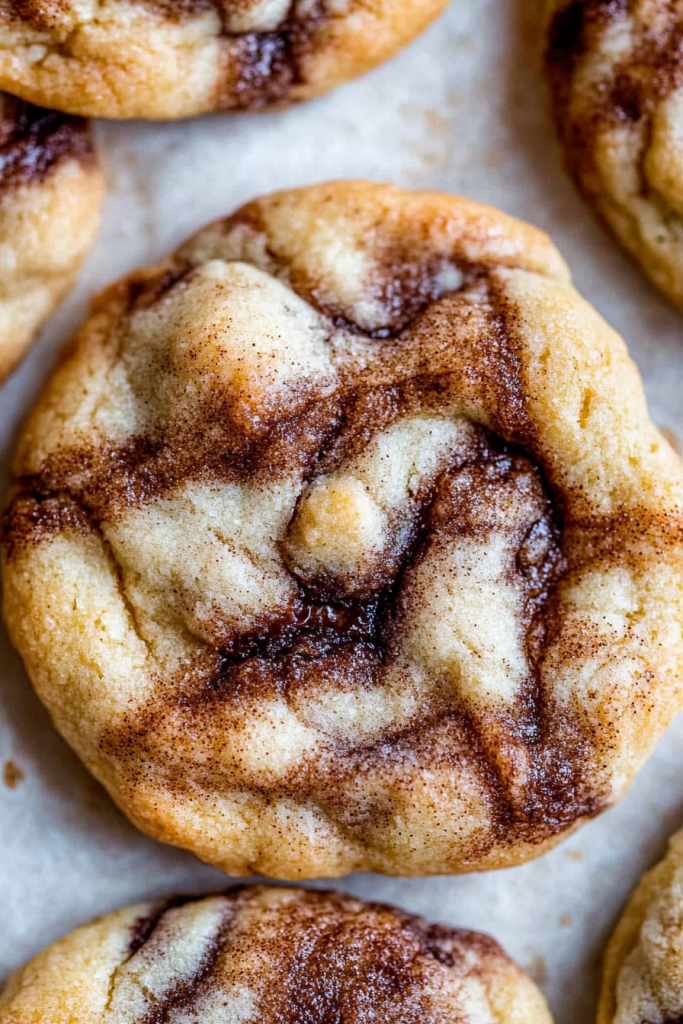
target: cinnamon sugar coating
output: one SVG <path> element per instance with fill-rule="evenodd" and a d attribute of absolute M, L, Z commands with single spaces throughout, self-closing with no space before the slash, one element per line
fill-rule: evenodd
<path fill-rule="evenodd" d="M 208 897 L 141 904 L 107 915 L 65 937 L 17 972 L 0 998 L 0 1024 L 28 1024 L 48 1018 L 55 1024 L 86 1020 L 91 1024 L 184 1024 L 199 1020 L 208 1024 L 290 1024 L 339 1020 L 347 1024 L 552 1024 L 544 998 L 530 979 L 488 935 L 431 924 L 399 910 L 337 893 L 257 886 L 241 888 Z"/>
<path fill-rule="evenodd" d="M 653 281 L 678 308 L 683 308 L 683 19 L 682 0 L 551 0 L 548 13 L 547 70 L 552 89 L 557 127 L 564 148 L 568 167 L 588 201 Z"/>
<path fill-rule="evenodd" d="M 103 182 L 86 121 L 34 107 L 0 92 L 0 296 L 0 383 L 10 373 L 29 346 L 39 328 L 72 285 L 83 258 L 93 241 L 98 225 L 103 189 Z"/>
<path fill-rule="evenodd" d="M 644 874 L 631 896 L 606 950 L 597 1024 L 677 1024 L 683 1017 L 683 832 L 671 837 L 668 851 L 659 864 Z"/>
<path fill-rule="evenodd" d="M 74 114 L 112 118 L 178 118 L 215 110 L 260 110 L 286 106 L 328 91 L 380 64 L 414 39 L 445 9 L 449 0 L 0 0 L 0 86 L 33 102 Z"/>
<path fill-rule="evenodd" d="M 411 875 L 502 867 L 535 857 L 619 798 L 680 703 L 683 607 L 683 466 L 648 418 L 640 381 L 621 341 L 571 287 L 566 267 L 547 236 L 488 207 L 434 193 L 411 193 L 365 183 L 337 183 L 263 197 L 202 231 L 157 267 L 135 273 L 103 294 L 44 392 L 19 439 L 14 488 L 3 526 L 5 614 L 12 637 L 57 726 L 131 819 L 152 836 L 187 848 L 230 873 L 314 878 L 362 870 Z"/>

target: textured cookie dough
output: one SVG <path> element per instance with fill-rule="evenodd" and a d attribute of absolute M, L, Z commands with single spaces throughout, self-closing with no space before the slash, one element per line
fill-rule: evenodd
<path fill-rule="evenodd" d="M 547 68 L 553 93 L 556 121 L 569 168 L 586 197 L 655 284 L 679 307 L 683 309 L 683 49 L 683 2 L 678 0 L 551 0 L 547 55 Z"/>
<path fill-rule="evenodd" d="M 15 974 L 0 999 L 0 1024 L 136 1024 L 161 1021 L 171 1024 L 250 1024 L 303 1024 L 310 1021 L 352 1024 L 553 1024 L 544 999 L 534 984 L 493 939 L 479 933 L 430 924 L 394 908 L 335 893 L 262 887 L 238 888 L 219 895 L 140 904 L 99 919 L 57 942 Z"/>
<path fill-rule="evenodd" d="M 284 106 L 325 92 L 361 74 L 392 56 L 425 29 L 446 7 L 449 0 L 0 0 L 0 86 L 26 99 L 74 114 L 113 118 L 176 118 L 216 110 L 251 110 Z"/>
<path fill-rule="evenodd" d="M 86 122 L 37 108 L 0 93 L 0 383 L 9 374 L 30 344 L 38 329 L 70 288 L 97 231 L 103 190 L 103 183 Z"/>
<path fill-rule="evenodd" d="M 164 262 L 105 291 L 39 401 L 20 439 L 13 494 L 3 525 L 5 614 L 12 637 L 56 725 L 137 826 L 233 873 L 312 878 L 368 869 L 396 874 L 444 873 L 506 866 L 534 857 L 619 798 L 681 702 L 683 601 L 683 465 L 648 419 L 640 380 L 622 342 L 571 287 L 566 267 L 547 236 L 488 207 L 436 193 L 412 193 L 358 182 L 326 185 L 264 197 L 200 232 Z"/>
<path fill-rule="evenodd" d="M 678 1024 L 683 1018 L 683 831 L 671 838 L 668 853 L 655 868 L 645 874 L 634 891 L 611 939 L 606 952 L 597 1024 Z"/>

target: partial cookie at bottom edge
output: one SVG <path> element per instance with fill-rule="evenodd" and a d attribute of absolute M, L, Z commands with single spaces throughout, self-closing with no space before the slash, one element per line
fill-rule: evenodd
<path fill-rule="evenodd" d="M 260 886 L 239 888 L 217 895 L 143 903 L 100 918 L 55 943 L 14 975 L 0 1001 L 0 1024 L 35 1024 L 48 1018 L 52 1024 L 134 1024 L 151 1020 L 179 1024 L 200 1020 L 208 1024 L 281 1024 L 308 1021 L 342 1021 L 346 1024 L 553 1024 L 544 999 L 529 977 L 513 962 L 493 939 L 479 933 L 435 925 L 386 905 L 366 902 L 340 893 Z"/>

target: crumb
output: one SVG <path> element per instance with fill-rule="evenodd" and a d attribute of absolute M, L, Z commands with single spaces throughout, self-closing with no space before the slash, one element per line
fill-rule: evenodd
<path fill-rule="evenodd" d="M 660 427 L 659 430 L 665 439 L 678 454 L 682 454 L 683 445 L 678 435 L 670 429 L 665 427 Z"/>
<path fill-rule="evenodd" d="M 3 782 L 8 789 L 13 790 L 25 779 L 25 773 L 13 760 L 9 760 L 5 763 L 2 775 Z"/>
<path fill-rule="evenodd" d="M 538 955 L 533 957 L 526 969 L 532 980 L 541 986 L 547 979 L 547 967 L 545 957 Z"/>
<path fill-rule="evenodd" d="M 582 862 L 585 858 L 585 854 L 580 850 L 568 850 L 567 853 L 567 858 L 575 862 Z"/>
<path fill-rule="evenodd" d="M 438 110 L 434 109 L 429 109 L 424 112 L 425 123 L 436 131 L 448 132 L 450 128 L 450 119 Z"/>
<path fill-rule="evenodd" d="M 558 919 L 558 926 L 563 928 L 571 925 L 572 921 L 571 915 L 567 914 L 562 914 Z"/>

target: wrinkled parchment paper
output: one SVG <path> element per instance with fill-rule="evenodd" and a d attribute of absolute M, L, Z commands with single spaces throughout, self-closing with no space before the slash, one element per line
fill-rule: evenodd
<path fill-rule="evenodd" d="M 644 377 L 654 422 L 683 438 L 683 318 L 664 302 L 592 217 L 562 169 L 539 66 L 538 0 L 455 0 L 449 12 L 421 39 L 383 68 L 332 95 L 286 113 L 252 116 L 214 116 L 178 124 L 98 125 L 110 186 L 102 233 L 77 288 L 14 377 L 0 390 L 0 487 L 5 488 L 16 431 L 49 370 L 57 350 L 84 315 L 90 294 L 136 266 L 156 259 L 198 227 L 264 191 L 342 177 L 359 177 L 450 191 L 493 203 L 550 231 L 571 265 L 578 287 L 625 337 Z M 0 982 L 27 958 L 83 920 L 140 898 L 221 887 L 226 878 L 184 853 L 154 844 L 131 827 L 52 729 L 4 632 L 0 633 Z M 668 834 L 683 823 L 683 720 L 678 721 L 661 743 L 624 802 L 538 862 L 503 872 L 455 878 L 396 880 L 357 874 L 337 884 L 362 896 L 389 901 L 433 919 L 490 932 L 533 974 L 548 996 L 557 1024 L 589 1024 L 593 1020 L 602 949 L 637 876 L 661 854 Z"/>

